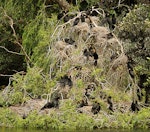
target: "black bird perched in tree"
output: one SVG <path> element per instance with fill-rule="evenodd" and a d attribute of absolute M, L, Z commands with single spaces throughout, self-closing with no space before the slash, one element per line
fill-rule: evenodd
<path fill-rule="evenodd" d="M 108 33 L 107 35 L 107 39 L 109 39 L 113 38 L 113 34 L 112 33 Z"/>
<path fill-rule="evenodd" d="M 100 104 L 98 102 L 94 102 L 94 104 L 92 106 L 91 112 L 94 114 L 98 114 L 101 108 Z"/>
<path fill-rule="evenodd" d="M 83 54 L 84 56 L 88 56 L 89 54 L 88 50 L 86 49 L 84 49 Z"/>
<path fill-rule="evenodd" d="M 69 12 L 67 10 L 64 15 L 64 19 L 63 20 L 64 22 L 68 22 L 69 20 L 74 18 L 76 16 L 74 15 L 70 15 L 72 14 L 68 15 L 67 13 Z"/>
<path fill-rule="evenodd" d="M 83 55 L 87 57 L 87 60 L 89 60 L 89 56 L 94 57 L 95 62 L 94 63 L 95 66 L 97 66 L 98 54 L 97 55 L 95 47 L 91 46 L 87 49 L 84 49 L 83 54 Z"/>
<path fill-rule="evenodd" d="M 94 61 L 94 66 L 97 66 L 97 60 Z"/>
<path fill-rule="evenodd" d="M 87 57 L 87 60 L 89 60 L 89 53 L 88 49 L 84 49 L 83 54 L 83 55 Z"/>
<path fill-rule="evenodd" d="M 57 20 L 60 20 L 63 16 L 64 18 L 64 16 L 66 12 L 64 11 L 60 12 L 57 16 Z"/>
<path fill-rule="evenodd" d="M 68 14 L 67 15 L 65 14 L 63 21 L 66 22 L 67 22 L 71 19 L 70 18 Z"/>
<path fill-rule="evenodd" d="M 88 90 L 88 88 L 86 88 L 85 91 L 85 96 L 88 98 L 90 98 L 90 94 Z"/>
<path fill-rule="evenodd" d="M 88 89 L 92 90 L 90 91 L 95 91 L 96 88 L 94 84 L 92 83 L 88 85 L 87 88 Z"/>
<path fill-rule="evenodd" d="M 129 10 L 128 6 L 122 6 L 118 7 L 118 6 L 114 8 L 115 12 L 117 16 L 123 15 L 124 18 L 128 12 L 129 14 Z"/>
<path fill-rule="evenodd" d="M 51 101 L 46 103 L 41 109 L 42 110 L 46 108 L 53 108 L 51 107 L 58 108 L 59 106 L 59 100 L 61 96 L 59 92 L 58 91 L 54 91 L 56 92 L 52 93 L 51 97 Z"/>
<path fill-rule="evenodd" d="M 109 26 L 109 29 L 112 29 L 112 23 L 111 16 L 109 12 L 106 12 L 105 15 L 105 17 L 102 23 L 105 24 L 106 22 Z"/>
<path fill-rule="evenodd" d="M 80 108 L 84 106 L 88 106 L 88 103 L 86 97 L 84 97 L 79 103 L 77 107 Z"/>
<path fill-rule="evenodd" d="M 143 74 L 139 76 L 138 86 L 141 88 L 144 88 L 144 81 L 145 83 L 148 77 L 147 74 Z"/>
<path fill-rule="evenodd" d="M 88 48 L 89 50 L 89 51 L 91 58 L 96 51 L 95 47 L 92 45 Z"/>
<path fill-rule="evenodd" d="M 73 26 L 77 25 L 79 23 L 80 19 L 78 16 L 74 21 L 73 24 Z"/>
<path fill-rule="evenodd" d="M 93 89 L 87 87 L 86 89 L 85 87 L 85 96 L 89 99 L 94 99 L 96 98 L 91 95 L 93 90 Z"/>
<path fill-rule="evenodd" d="M 85 87 L 85 96 L 90 99 L 93 99 L 96 98 L 91 95 L 93 91 L 95 91 L 96 88 L 94 84 L 92 83 L 88 85 L 86 89 Z"/>
<path fill-rule="evenodd" d="M 115 14 L 112 14 L 112 16 L 109 12 L 105 11 L 105 17 L 103 21 L 102 20 L 102 24 L 108 23 L 107 24 L 109 25 L 109 29 L 112 30 L 115 28 L 116 20 Z"/>
<path fill-rule="evenodd" d="M 93 16 L 98 16 L 98 12 L 95 10 L 93 10 L 90 15 Z"/>
<path fill-rule="evenodd" d="M 113 14 L 112 17 L 112 29 L 114 29 L 115 28 L 116 20 L 115 14 Z"/>
<path fill-rule="evenodd" d="M 135 112 L 140 110 L 137 100 L 135 102 L 133 101 L 131 105 L 131 110 Z"/>
<path fill-rule="evenodd" d="M 40 109 L 43 110 L 46 108 L 50 108 L 54 107 L 54 103 L 52 102 L 48 102 Z"/>
<path fill-rule="evenodd" d="M 87 17 L 90 16 L 91 13 L 91 9 L 87 9 L 89 10 L 85 10 L 87 11 L 85 12 Z"/>
<path fill-rule="evenodd" d="M 69 78 L 68 75 L 65 75 L 62 77 L 61 78 L 59 81 L 59 82 L 63 88 L 64 87 L 67 85 L 71 87 L 73 86 L 73 83 L 70 76 Z"/>
<path fill-rule="evenodd" d="M 100 7 L 97 5 L 98 6 L 94 6 L 91 8 L 90 15 L 91 16 L 98 16 L 98 11 L 97 13 L 96 8 Z"/>
<path fill-rule="evenodd" d="M 27 118 L 27 114 L 24 113 L 22 116 L 22 119 L 26 119 Z"/>
<path fill-rule="evenodd" d="M 90 55 L 92 58 L 93 56 L 95 61 L 94 64 L 96 66 L 97 66 L 98 54 L 97 55 L 95 47 L 91 46 L 89 48 Z"/>
<path fill-rule="evenodd" d="M 64 38 L 65 42 L 71 45 L 73 45 L 75 42 L 76 41 L 71 38 L 65 38 L 65 40 Z"/>
<path fill-rule="evenodd" d="M 113 98 L 110 96 L 108 96 L 107 101 L 107 102 L 109 105 L 108 109 L 112 111 L 113 112 L 114 112 L 113 108 L 113 104 L 111 99 Z"/>
<path fill-rule="evenodd" d="M 134 71 L 132 69 L 128 69 L 130 75 L 133 80 L 135 77 Z"/>
<path fill-rule="evenodd" d="M 98 59 L 98 55 L 95 51 L 93 54 L 94 60 L 97 60 Z"/>
<path fill-rule="evenodd" d="M 130 75 L 133 80 L 135 77 L 134 68 L 135 62 L 133 61 L 131 57 L 128 57 L 127 67 Z"/>
<path fill-rule="evenodd" d="M 82 0 L 80 3 L 79 11 L 80 9 L 80 11 L 84 11 L 87 10 L 88 6 L 88 2 L 86 0 Z"/>
<path fill-rule="evenodd" d="M 82 70 L 82 66 L 75 66 L 74 68 L 77 70 Z"/>
<path fill-rule="evenodd" d="M 93 55 L 95 62 L 94 61 L 94 66 L 97 66 L 98 55 L 95 51 L 93 54 Z"/>
<path fill-rule="evenodd" d="M 81 21 L 81 22 L 85 22 L 85 17 L 87 17 L 83 14 L 82 13 L 80 17 Z"/>
<path fill-rule="evenodd" d="M 142 99 L 143 94 L 140 88 L 138 88 L 137 91 L 137 96 L 139 101 L 143 100 Z"/>
<path fill-rule="evenodd" d="M 130 69 L 133 70 L 135 63 L 131 57 L 127 56 L 128 58 L 127 66 L 129 70 Z"/>
<path fill-rule="evenodd" d="M 132 58 L 128 56 L 128 60 L 127 65 L 128 70 L 131 77 L 133 80 L 135 78 L 134 69 L 133 70 L 135 63 L 132 59 Z"/>

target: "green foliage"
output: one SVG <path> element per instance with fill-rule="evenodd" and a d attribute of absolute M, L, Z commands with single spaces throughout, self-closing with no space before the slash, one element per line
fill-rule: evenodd
<path fill-rule="evenodd" d="M 100 0 L 87 0 L 90 6 L 94 5 L 100 2 L 98 1 Z"/>
<path fill-rule="evenodd" d="M 56 21 L 56 16 L 53 16 L 51 19 L 47 18 L 44 12 L 45 11 L 41 11 L 37 16 L 31 23 L 26 26 L 23 35 L 23 45 L 28 55 L 31 56 L 32 61 L 33 65 L 37 66 L 41 68 L 46 72 L 49 73 L 50 69 L 50 64 L 53 63 L 54 65 L 54 56 L 52 59 L 51 51 L 50 47 L 52 42 L 54 38 L 49 37 L 52 35 L 52 34 L 54 30 Z"/>
<path fill-rule="evenodd" d="M 150 51 L 150 44 L 149 46 L 150 40 L 149 36 L 150 34 L 150 5 L 144 5 L 138 4 L 140 5 L 135 6 L 133 10 L 131 10 L 119 25 L 118 29 L 115 30 L 118 31 L 118 35 L 121 39 L 126 40 L 126 41 L 123 46 L 127 55 L 132 58 L 135 63 L 134 69 L 136 74 L 137 79 L 141 77 L 139 76 L 145 74 L 149 79 L 150 73 L 150 68 L 149 66 L 150 62 L 148 58 Z M 149 85 L 148 78 L 146 82 L 144 82 L 144 85 Z"/>
<path fill-rule="evenodd" d="M 58 6 L 54 4 L 53 8 L 45 8 L 43 0 L 24 0 L 20 1 L 12 0 L 8 0 L 4 2 L 0 1 L 0 39 L 3 38 L 0 42 L 0 46 L 4 46 L 10 50 L 17 52 L 20 52 L 20 47 L 16 47 L 15 44 L 16 39 L 10 26 L 10 20 L 4 15 L 5 11 L 13 20 L 13 25 L 18 39 L 31 59 L 30 65 L 27 69 L 26 74 L 22 75 L 18 73 L 11 78 L 14 81 L 5 89 L 6 93 L 0 96 L 0 105 L 5 106 L 19 104 L 25 102 L 32 97 L 36 98 L 52 92 L 52 88 L 56 87 L 56 84 L 59 78 L 68 72 L 71 71 L 72 76 L 78 78 L 74 82 L 75 84 L 68 94 L 74 98 L 65 99 L 60 101 L 59 109 L 50 109 L 49 114 L 43 114 L 38 111 L 34 111 L 30 112 L 26 119 L 23 119 L 8 109 L 0 108 L 0 125 L 7 126 L 12 126 L 25 128 L 56 129 L 82 129 L 105 128 L 133 128 L 135 127 L 146 128 L 150 127 L 149 120 L 150 119 L 149 112 L 150 108 L 144 108 L 138 113 L 127 112 L 123 113 L 117 111 L 111 114 L 109 114 L 106 101 L 98 98 L 94 99 L 100 103 L 102 109 L 98 115 L 94 115 L 82 113 L 79 113 L 76 107 L 76 101 L 83 99 L 83 91 L 88 83 L 92 82 L 97 83 L 98 86 L 91 96 L 98 97 L 100 90 L 106 93 L 107 96 L 112 96 L 112 100 L 116 103 L 129 102 L 131 101 L 131 95 L 123 92 L 109 84 L 109 80 L 105 80 L 104 70 L 96 67 L 87 67 L 87 73 L 92 79 L 85 83 L 82 78 L 78 79 L 79 71 L 72 71 L 71 70 L 78 62 L 71 63 L 74 58 L 70 57 L 71 61 L 58 55 L 56 57 L 55 42 L 62 39 L 62 37 L 70 37 L 70 29 L 67 24 L 63 27 L 57 25 L 57 18 Z M 136 73 L 140 75 L 144 72 L 146 75 L 150 75 L 149 70 L 150 62 L 147 56 L 149 52 L 150 46 L 149 47 L 150 10 L 149 5 L 139 5 L 134 8 L 123 20 L 119 25 L 118 32 L 117 30 L 119 38 L 129 39 L 130 41 L 124 44 L 124 48 L 129 55 L 133 56 L 138 64 L 135 68 Z M 0 72 L 9 73 L 17 67 L 18 71 L 22 70 L 24 60 L 23 56 L 13 55 L 6 52 L 2 47 L 0 50 Z M 107 4 L 111 1 L 105 1 L 106 8 L 111 7 L 119 2 L 115 0 L 113 4 Z M 136 43 L 144 41 L 144 48 L 140 49 Z M 97 0 L 88 0 L 90 6 L 100 1 Z M 80 45 L 77 51 L 73 51 L 77 56 L 82 54 L 81 53 Z M 150 81 L 149 76 L 144 84 L 144 85 L 149 87 Z M 78 40 L 79 36 L 73 34 L 77 40 L 77 44 L 83 41 Z M 70 9 L 70 11 L 75 11 L 79 8 L 75 7 Z M 109 12 L 114 15 L 114 9 Z M 104 85 L 103 89 L 100 88 L 100 84 Z M 95 100 L 90 100 L 91 104 Z M 85 66 L 81 64 L 84 70 Z M 137 46 L 140 50 L 136 50 Z M 91 71 L 89 75 L 88 70 Z M 138 53 L 133 51 L 139 51 Z M 106 63 L 110 61 L 108 59 Z M 83 44 L 85 49 L 84 42 Z"/>
<path fill-rule="evenodd" d="M 147 59 L 149 60 L 147 60 L 143 63 L 135 67 L 135 69 L 137 76 L 144 75 L 144 73 L 147 77 L 146 81 L 144 81 L 143 86 L 148 87 L 150 86 L 150 66 L 149 68 L 150 64 L 150 61 L 148 57 Z"/>
<path fill-rule="evenodd" d="M 0 92 L 0 105 L 3 106 L 5 102 L 4 101 L 3 97 L 2 96 L 2 92 Z"/>
<path fill-rule="evenodd" d="M 11 105 L 19 104 L 25 101 L 24 97 L 23 93 L 24 94 L 21 90 L 17 90 L 12 88 L 13 87 L 7 86 L 6 90 L 7 88 L 7 92 L 5 93 L 1 93 L 0 96 L 1 94 L 0 99 L 0 105 L 4 106 L 2 107 L 7 107 Z"/>
<path fill-rule="evenodd" d="M 46 19 L 44 15 L 45 14 L 40 13 L 40 15 L 36 15 L 38 16 L 30 22 L 24 29 L 23 38 L 23 45 L 28 55 L 32 55 L 31 54 L 36 46 L 38 45 L 39 41 L 43 40 L 43 38 L 45 34 L 44 30 L 45 29 L 47 28 L 42 26 L 46 23 L 41 22 L 46 20 L 43 19 Z M 44 28 L 43 30 L 42 28 L 43 28 Z M 41 28 L 42 30 L 41 32 Z"/>
<path fill-rule="evenodd" d="M 137 128 L 149 128 L 150 126 L 150 121 L 149 123 L 150 115 L 148 112 L 150 111 L 150 108 L 145 108 L 140 111 L 139 112 L 135 117 L 134 115 L 134 119 L 131 121 L 134 123 L 134 127 Z"/>
<path fill-rule="evenodd" d="M 78 112 L 73 112 L 72 110 L 68 111 L 68 110 L 65 112 L 61 114 L 57 114 L 56 112 L 53 112 L 49 115 L 40 115 L 35 111 L 31 112 L 26 119 L 23 119 L 18 116 L 12 112 L 8 109 L 0 109 L 1 114 L 0 117 L 0 124 L 3 124 L 3 126 L 15 127 L 24 128 L 32 128 L 48 129 L 60 129 L 60 130 L 64 129 L 68 130 L 75 129 L 92 129 L 94 121 L 91 117 L 86 115 L 77 113 Z"/>
<path fill-rule="evenodd" d="M 15 0 L 6 0 L 4 1 L 0 1 L 0 46 L 1 46 L 5 47 L 3 48 L 0 48 L 0 55 L 1 53 L 0 60 L 0 64 L 1 62 L 0 68 L 0 72 L 3 74 L 13 74 L 14 72 L 14 70 L 21 71 L 21 70 L 25 70 L 26 66 L 24 64 L 24 57 L 25 56 L 21 55 L 22 56 L 10 53 L 9 54 L 4 48 L 5 48 L 11 51 L 19 53 L 21 49 L 21 47 L 17 45 L 18 41 L 21 45 L 22 41 L 22 36 L 24 29 L 25 25 L 26 25 L 33 19 L 34 19 L 38 12 L 40 6 L 42 5 L 43 1 L 44 0 L 39 0 L 35 2 L 35 0 L 21 0 L 23 1 Z M 6 77 L 0 77 L 0 79 L 3 83 L 0 85 L 4 84 L 7 84 L 8 78 Z M 14 28 L 14 32 L 13 30 Z"/>
<path fill-rule="evenodd" d="M 78 128 L 83 129 L 92 129 L 93 127 L 94 120 L 93 119 L 91 116 L 83 114 L 81 114 L 75 111 L 75 107 L 77 106 L 75 106 L 73 101 L 71 100 L 69 100 L 63 104 L 60 108 L 61 111 L 63 111 L 57 118 L 63 122 L 65 122 L 64 127 L 66 129 L 80 129 Z"/>
<path fill-rule="evenodd" d="M 100 75 L 103 70 L 98 68 L 94 69 L 92 73 L 91 74 L 91 75 L 96 77 L 96 76 Z"/>
<path fill-rule="evenodd" d="M 13 104 L 17 104 L 23 102 L 23 93 L 18 91 L 15 91 L 11 96 L 10 94 L 9 101 L 10 99 L 9 103 L 13 105 Z"/>
<path fill-rule="evenodd" d="M 44 74 L 43 74 L 41 69 L 35 67 L 33 68 L 28 68 L 27 74 L 23 77 L 19 75 L 14 76 L 14 80 L 15 80 L 13 84 L 15 89 L 18 91 L 21 90 L 23 92 L 27 91 L 25 92 L 29 93 L 34 96 L 38 97 L 43 94 L 48 93 L 50 91 L 51 87 L 53 87 L 55 83 L 53 82 L 55 81 L 51 82 L 48 78 L 49 77 L 44 76 Z"/>
<path fill-rule="evenodd" d="M 149 120 L 150 117 L 149 112 L 150 108 L 144 108 L 140 111 L 137 113 L 127 113 L 129 112 L 123 113 L 117 112 L 113 114 L 108 116 L 105 112 L 100 112 L 100 114 L 96 116 L 89 116 L 91 115 L 76 112 L 72 101 L 71 100 L 66 102 L 59 108 L 63 111 L 60 113 L 56 111 L 55 110 L 50 112 L 49 115 L 39 115 L 37 111 L 33 111 L 28 115 L 26 119 L 23 119 L 18 116 L 10 110 L 8 109 L 1 108 L 0 111 L 1 115 L 0 116 L 0 124 L 3 124 L 3 126 L 9 126 L 24 128 L 53 129 L 61 130 L 64 129 L 68 130 L 75 129 L 79 129 L 79 128 L 84 130 L 86 129 L 101 128 L 124 128 L 128 129 L 135 128 L 148 128 L 150 127 Z"/>
<path fill-rule="evenodd" d="M 33 98 L 37 98 L 44 94 L 50 93 L 52 87 L 53 88 L 56 84 L 55 80 L 53 80 L 53 81 L 48 78 L 50 77 L 43 74 L 41 69 L 35 67 L 33 68 L 28 68 L 27 73 L 25 76 L 23 76 L 19 74 L 14 75 L 12 79 L 14 80 L 12 84 L 13 86 L 14 87 L 9 86 L 7 91 L 8 92 L 4 94 L 6 95 L 1 96 L 0 100 L 0 104 L 5 106 L 9 105 L 13 105 L 18 104 L 25 102 L 30 99 L 30 95 Z"/>
<path fill-rule="evenodd" d="M 148 87 L 149 85 L 150 87 L 150 78 L 149 76 L 147 80 L 144 84 L 144 86 Z"/>
<path fill-rule="evenodd" d="M 27 128 L 36 128 L 40 129 L 38 128 L 42 129 L 40 128 L 45 129 L 54 129 L 58 126 L 56 125 L 59 125 L 59 121 L 57 119 L 53 118 L 49 117 L 51 116 L 48 116 L 44 115 L 46 116 L 38 115 L 39 114 L 35 111 L 33 111 L 33 113 L 32 111 L 24 121 L 22 120 L 21 119 L 19 123 L 18 121 L 18 126 L 21 125 L 20 127 Z"/>
<path fill-rule="evenodd" d="M 78 79 L 80 80 L 77 80 L 77 88 L 81 89 L 82 88 L 84 87 L 84 81 L 83 83 L 82 79 Z"/>
<path fill-rule="evenodd" d="M 122 23 L 119 24 L 119 37 L 123 38 L 124 39 L 129 39 L 133 42 L 137 42 L 141 40 L 144 36 L 145 38 L 149 36 L 149 32 L 150 31 L 146 30 L 150 28 L 150 13 L 149 15 L 150 10 L 150 6 L 148 5 L 140 5 L 138 6 L 137 6 L 127 14 L 127 16 L 123 19 Z"/>
<path fill-rule="evenodd" d="M 16 125 L 16 121 L 18 117 L 18 116 L 10 110 L 8 109 L 1 108 L 0 111 L 1 115 L 0 113 L 0 125 L 6 126 L 7 127 L 11 127 Z"/>

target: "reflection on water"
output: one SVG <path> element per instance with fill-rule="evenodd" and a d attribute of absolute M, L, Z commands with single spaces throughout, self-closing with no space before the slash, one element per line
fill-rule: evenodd
<path fill-rule="evenodd" d="M 12 128 L 8 128 L 0 127 L 0 132 L 67 132 L 65 131 L 70 132 L 85 132 L 83 131 L 88 132 L 150 132 L 150 129 L 137 129 L 131 130 L 123 129 L 125 130 L 121 129 L 107 129 L 93 130 L 94 131 L 88 130 L 73 130 L 75 131 L 69 130 L 71 131 L 67 130 L 63 131 L 53 130 L 40 130 L 26 129 L 22 129 Z"/>

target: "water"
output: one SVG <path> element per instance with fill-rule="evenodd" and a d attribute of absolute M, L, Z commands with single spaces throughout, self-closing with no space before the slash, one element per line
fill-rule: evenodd
<path fill-rule="evenodd" d="M 53 130 L 40 130 L 26 129 L 22 129 L 12 128 L 8 128 L 0 127 L 0 132 L 85 132 L 83 131 L 88 132 L 150 132 L 150 129 L 139 129 L 129 130 L 115 129 L 104 129 L 89 131 L 91 130 L 87 131 L 89 130 L 75 130 L 73 131 L 69 130 L 71 131 L 67 130 L 63 131 Z"/>

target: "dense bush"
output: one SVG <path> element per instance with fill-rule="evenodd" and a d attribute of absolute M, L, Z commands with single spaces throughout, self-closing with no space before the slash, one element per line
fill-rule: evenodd
<path fill-rule="evenodd" d="M 141 4 L 139 5 L 134 7 L 134 9 L 130 11 L 120 24 L 119 25 L 117 30 L 116 28 L 116 34 L 118 30 L 118 35 L 121 39 L 125 41 L 125 43 L 123 43 L 124 48 L 127 55 L 132 58 L 135 64 L 134 68 L 137 78 L 138 82 L 139 80 L 138 84 L 142 82 L 144 84 L 140 84 L 141 89 L 142 88 L 145 88 L 147 95 L 149 95 L 149 85 L 150 87 L 149 79 L 148 79 L 150 76 L 150 68 L 149 66 L 150 62 L 149 58 L 150 54 L 150 44 L 149 46 L 150 40 L 150 5 L 141 5 Z M 143 75 L 147 76 L 146 77 L 146 79 L 142 78 L 142 79 L 139 77 Z M 147 100 L 148 100 L 149 100 L 149 96 L 147 96 Z M 145 84 L 147 85 L 144 85 Z"/>
<path fill-rule="evenodd" d="M 70 75 L 74 85 L 67 91 L 67 99 L 61 99 L 59 109 L 50 109 L 50 113 L 42 113 L 41 110 L 37 111 L 31 110 L 25 119 L 15 114 L 8 108 L 0 108 L 0 126 L 11 126 L 24 128 L 59 129 L 77 129 L 81 128 L 85 129 L 102 128 L 134 128 L 138 127 L 142 128 L 146 128 L 150 127 L 149 120 L 149 108 L 141 108 L 141 111 L 137 113 L 132 113 L 129 109 L 133 97 L 132 93 L 134 84 L 136 86 L 140 80 L 141 75 L 146 75 L 142 86 L 146 91 L 146 96 L 149 103 L 150 99 L 150 92 L 149 88 L 150 84 L 150 53 L 150 37 L 150 5 L 141 5 L 131 6 L 131 10 L 126 16 L 121 15 L 121 22 L 117 18 L 116 29 L 110 32 L 117 34 L 122 43 L 114 36 L 115 42 L 108 44 L 107 36 L 102 37 L 96 44 L 94 43 L 96 37 L 87 38 L 86 33 L 75 32 L 74 27 L 72 25 L 73 21 L 66 23 L 60 20 L 57 20 L 57 13 L 62 9 L 58 9 L 58 4 L 54 2 L 50 5 L 45 6 L 42 0 L 34 1 L 36 0 L 25 0 L 21 1 L 9 0 L 7 1 L 1 1 L 0 14 L 0 64 L 0 74 L 15 74 L 8 79 L 7 80 L 8 85 L 0 94 L 0 107 L 6 107 L 14 105 L 18 105 L 18 107 L 22 107 L 23 104 L 26 105 L 30 99 L 35 100 L 40 99 L 44 95 L 51 94 L 53 90 L 59 89 L 60 79 L 65 75 Z M 94 101 L 98 101 L 100 104 L 102 109 L 98 115 L 93 115 L 90 110 L 89 113 L 81 113 L 77 108 L 77 102 L 82 100 L 83 96 L 85 96 L 85 88 L 87 88 L 89 83 L 94 83 L 97 89 L 90 95 L 96 98 L 90 99 L 90 106 Z M 99 66 L 93 66 L 93 61 L 87 61 L 85 56 L 83 56 L 83 50 L 93 44 L 99 46 L 99 60 Z M 130 79 L 126 66 L 126 56 L 124 54 L 124 50 L 127 57 L 132 57 L 136 64 L 134 68 L 134 72 L 136 75 L 136 81 Z M 113 8 L 118 5 L 118 1 L 111 2 L 111 0 L 105 2 L 99 7 L 109 11 L 111 15 L 116 13 Z M 77 47 L 68 44 L 63 50 L 59 47 L 57 47 L 60 40 L 65 41 L 63 40 L 68 37 L 72 37 L 75 41 Z M 108 95 L 113 98 L 114 105 L 116 110 L 113 114 L 107 109 L 107 100 Z M 78 7 L 73 7 L 68 14 L 76 14 Z M 90 6 L 97 4 L 98 0 L 88 0 Z M 117 54 L 116 61 L 110 58 L 116 53 Z M 114 69 L 112 68 L 115 64 L 118 65 Z M 102 29 L 106 30 L 108 29 L 102 26 Z M 53 8 L 48 8 L 48 6 L 53 6 Z M 63 87 L 61 92 L 66 89 Z M 11 51 L 15 52 L 15 54 L 9 52 Z M 123 59 L 125 63 L 121 63 Z M 3 78 L 0 82 L 2 86 L 2 82 Z M 99 17 L 101 22 L 102 17 Z M 78 66 L 82 68 L 77 69 Z M 131 87 L 130 91 L 127 90 Z M 100 41 L 106 41 L 104 43 Z"/>
<path fill-rule="evenodd" d="M 81 129 L 86 130 L 84 129 L 102 128 L 124 128 L 128 129 L 137 128 L 148 128 L 150 127 L 149 120 L 150 116 L 149 115 L 149 108 L 144 108 L 138 113 L 127 113 L 121 114 L 123 113 L 117 113 L 113 115 L 108 116 L 105 114 L 101 114 L 101 116 L 96 116 L 92 117 L 85 114 L 81 114 L 73 111 L 71 110 L 60 114 L 56 112 L 53 112 L 49 115 L 37 115 L 39 114 L 35 111 L 31 112 L 26 119 L 22 119 L 22 118 L 18 116 L 14 113 L 7 109 L 0 109 L 1 114 L 0 117 L 0 123 L 1 125 L 9 127 L 28 128 L 49 129 L 54 129 L 61 130 L 65 129 L 68 130 L 77 129 Z M 65 110 L 67 109 L 66 107 Z"/>

